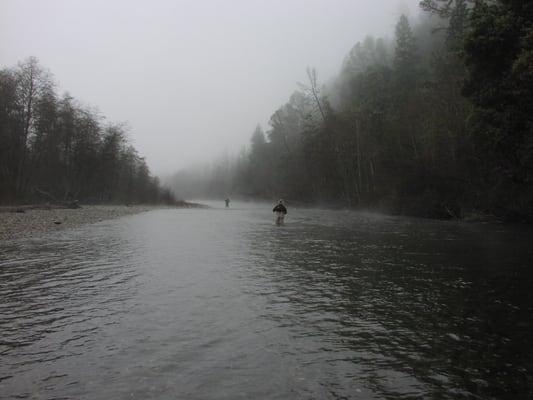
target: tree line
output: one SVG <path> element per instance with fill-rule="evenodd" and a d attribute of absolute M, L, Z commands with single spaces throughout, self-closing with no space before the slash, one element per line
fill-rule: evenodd
<path fill-rule="evenodd" d="M 354 46 L 344 60 L 339 75 L 331 82 L 321 85 L 315 70 L 307 69 L 308 82 L 292 94 L 288 102 L 273 113 L 266 133 L 259 125 L 253 133 L 249 147 L 236 157 L 222 159 L 213 166 L 210 174 L 202 173 L 202 194 L 274 198 L 281 197 L 296 201 L 348 207 L 368 207 L 392 212 L 433 217 L 460 217 L 471 212 L 491 213 L 511 219 L 533 221 L 533 91 L 533 3 L 513 0 L 423 0 L 420 5 L 424 12 L 413 24 L 404 14 L 398 20 L 393 40 L 369 37 Z M 187 190 L 186 173 L 180 172 L 171 182 L 176 191 Z"/>
<path fill-rule="evenodd" d="M 174 203 L 175 199 L 170 190 L 161 186 L 157 177 L 152 176 L 144 159 L 127 140 L 127 128 L 122 124 L 107 124 L 97 111 L 82 105 L 67 93 L 60 97 L 56 91 L 56 85 L 51 74 L 41 66 L 36 58 L 31 57 L 12 68 L 0 69 L 0 203 L 17 203 L 33 201 L 74 200 L 96 203 Z"/>

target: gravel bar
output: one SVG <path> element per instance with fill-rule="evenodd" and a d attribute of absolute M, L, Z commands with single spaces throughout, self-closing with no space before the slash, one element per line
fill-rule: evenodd
<path fill-rule="evenodd" d="M 0 241 L 16 239 L 23 237 L 34 237 L 47 233 L 72 228 L 80 225 L 93 223 L 101 221 L 144 212 L 163 207 L 151 206 L 89 205 L 76 209 L 52 209 L 48 210 L 38 209 L 27 210 L 23 213 L 11 212 L 4 212 L 0 213 Z"/>

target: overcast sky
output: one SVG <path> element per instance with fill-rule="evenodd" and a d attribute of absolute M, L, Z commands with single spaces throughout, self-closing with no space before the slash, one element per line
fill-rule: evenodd
<path fill-rule="evenodd" d="M 168 0 L 0 0 L 0 66 L 11 66 L 31 55 L 36 56 L 43 66 L 51 70 L 59 84 L 60 93 L 68 91 L 82 103 L 97 107 L 111 122 L 128 122 L 131 129 L 131 140 L 156 174 L 167 174 L 187 165 L 210 159 L 225 152 L 233 153 L 246 144 L 257 122 L 265 128 L 271 114 L 287 100 L 299 82 L 306 82 L 306 66 L 316 67 L 321 81 L 327 81 L 338 72 L 343 58 L 353 45 L 368 34 L 391 37 L 397 19 L 401 12 L 417 13 L 418 0 L 194 0 L 187 1 Z"/>

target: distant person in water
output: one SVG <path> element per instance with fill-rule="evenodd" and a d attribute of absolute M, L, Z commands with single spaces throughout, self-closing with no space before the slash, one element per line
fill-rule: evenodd
<path fill-rule="evenodd" d="M 227 198 L 225 200 L 225 207 L 228 208 L 229 208 L 230 200 L 231 199 Z"/>
<path fill-rule="evenodd" d="M 280 199 L 278 203 L 273 209 L 273 211 L 276 215 L 276 225 L 283 225 L 284 223 L 284 218 L 287 213 L 287 210 L 283 203 L 283 200 Z"/>

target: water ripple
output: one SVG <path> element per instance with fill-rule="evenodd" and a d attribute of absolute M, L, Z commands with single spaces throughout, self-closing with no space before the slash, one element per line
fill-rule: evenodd
<path fill-rule="evenodd" d="M 170 395 L 188 399 L 409 399 L 430 398 L 453 399 L 511 399 L 533 397 L 533 359 L 530 330 L 533 325 L 532 272 L 531 232 L 517 232 L 515 228 L 491 228 L 339 211 L 292 210 L 283 229 L 272 225 L 267 208 L 245 205 L 235 210 L 163 210 L 60 232 L 40 239 L 11 241 L 0 246 L 0 398 L 165 399 Z"/>

